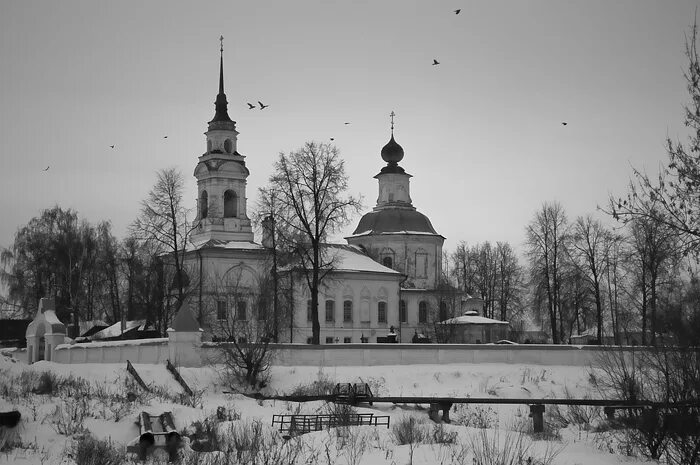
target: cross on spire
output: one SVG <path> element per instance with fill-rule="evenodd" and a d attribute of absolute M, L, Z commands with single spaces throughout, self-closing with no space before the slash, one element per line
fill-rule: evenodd
<path fill-rule="evenodd" d="M 394 124 L 394 120 L 395 114 L 393 110 L 390 114 L 391 122 L 391 132 L 393 138 Z"/>
<path fill-rule="evenodd" d="M 219 41 L 220 39 L 220 51 L 222 54 L 223 50 L 223 42 L 224 38 L 223 35 L 221 35 Z"/>

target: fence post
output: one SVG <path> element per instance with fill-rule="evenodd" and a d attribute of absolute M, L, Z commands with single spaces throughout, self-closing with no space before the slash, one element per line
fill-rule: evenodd
<path fill-rule="evenodd" d="M 544 432 L 544 422 L 543 415 L 545 408 L 543 404 L 534 404 L 530 406 L 530 415 L 533 419 L 533 429 L 534 433 L 540 433 Z"/>

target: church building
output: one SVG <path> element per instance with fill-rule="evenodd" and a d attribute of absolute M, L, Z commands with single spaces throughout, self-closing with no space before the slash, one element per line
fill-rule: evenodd
<path fill-rule="evenodd" d="M 392 111 L 391 138 L 381 150 L 381 158 L 386 163 L 374 177 L 378 180 L 378 196 L 376 206 L 362 217 L 345 244 L 326 244 L 326 252 L 334 255 L 337 264 L 325 279 L 319 292 L 319 316 L 321 328 L 320 343 L 382 342 L 391 332 L 401 342 L 411 342 L 419 334 L 431 334 L 435 323 L 462 314 L 467 296 L 441 281 L 443 237 L 435 230 L 427 216 L 417 211 L 410 196 L 410 176 L 399 163 L 404 159 L 404 149 L 395 141 Z M 224 89 L 223 46 L 220 59 L 219 87 L 213 120 L 209 121 L 206 135 L 206 152 L 199 157 L 194 172 L 197 183 L 197 214 L 184 259 L 189 281 L 195 283 L 190 290 L 185 311 L 191 312 L 205 332 L 205 340 L 232 338 L 249 341 L 250 336 L 223 334 L 221 329 L 226 321 L 265 321 L 272 317 L 271 301 L 251 298 L 270 275 L 272 251 L 268 242 L 255 243 L 252 225 L 247 210 L 247 179 L 249 175 L 244 156 L 238 152 L 238 132 L 234 121 L 229 117 Z M 312 332 L 309 288 L 302 279 L 296 279 L 285 292 L 284 315 L 275 313 L 274 335 L 265 335 L 281 342 L 309 342 Z"/>

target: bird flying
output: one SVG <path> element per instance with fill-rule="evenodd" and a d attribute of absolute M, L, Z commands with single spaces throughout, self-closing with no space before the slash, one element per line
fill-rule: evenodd
<path fill-rule="evenodd" d="M 433 63 L 432 64 L 433 66 L 441 64 L 435 59 L 433 59 Z"/>
<path fill-rule="evenodd" d="M 110 145 L 110 148 L 114 149 L 115 147 L 115 145 Z"/>
<path fill-rule="evenodd" d="M 334 138 L 331 137 L 330 140 L 333 141 L 334 141 Z"/>
<path fill-rule="evenodd" d="M 46 168 L 41 171 L 48 171 L 50 167 L 51 166 L 47 166 Z"/>
<path fill-rule="evenodd" d="M 565 126 L 569 123 L 565 122 L 560 123 L 564 126 Z"/>
<path fill-rule="evenodd" d="M 454 12 L 457 16 L 461 11 L 461 9 L 458 9 L 454 10 Z"/>
<path fill-rule="evenodd" d="M 251 109 L 255 109 L 256 107 L 256 106 L 250 103 L 247 103 L 247 104 L 250 110 Z"/>
<path fill-rule="evenodd" d="M 344 125 L 349 125 L 352 123 L 348 122 L 345 122 Z"/>
<path fill-rule="evenodd" d="M 166 139 L 169 137 L 166 135 L 162 138 Z"/>
<path fill-rule="evenodd" d="M 258 102 L 258 103 L 260 107 L 261 111 L 262 110 L 266 108 L 270 106 L 268 105 L 266 105 L 259 101 Z"/>

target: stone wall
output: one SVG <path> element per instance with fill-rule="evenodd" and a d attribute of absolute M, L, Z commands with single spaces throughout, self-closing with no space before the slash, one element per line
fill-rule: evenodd
<path fill-rule="evenodd" d="M 53 361 L 66 364 L 79 363 L 124 363 L 128 360 L 134 363 L 158 364 L 165 363 L 169 356 L 169 349 L 168 338 L 158 338 L 154 339 L 146 339 L 122 341 L 99 342 L 80 344 L 61 344 L 55 348 Z"/>
<path fill-rule="evenodd" d="M 608 348 L 630 354 L 644 349 L 629 347 L 575 346 L 563 345 L 516 345 L 450 344 L 333 344 L 315 346 L 306 344 L 277 344 L 272 346 L 275 351 L 275 366 L 355 366 L 431 364 L 484 363 L 525 364 L 541 366 L 560 365 L 587 367 L 595 364 L 599 354 Z M 182 366 L 200 366 L 217 359 L 218 343 L 200 342 L 199 333 L 177 333 L 165 338 L 80 344 L 62 344 L 55 348 L 53 361 L 60 363 L 125 363 L 127 359 L 134 363 L 163 364 L 167 358 Z M 21 360 L 24 354 L 18 352 L 14 357 Z"/>

